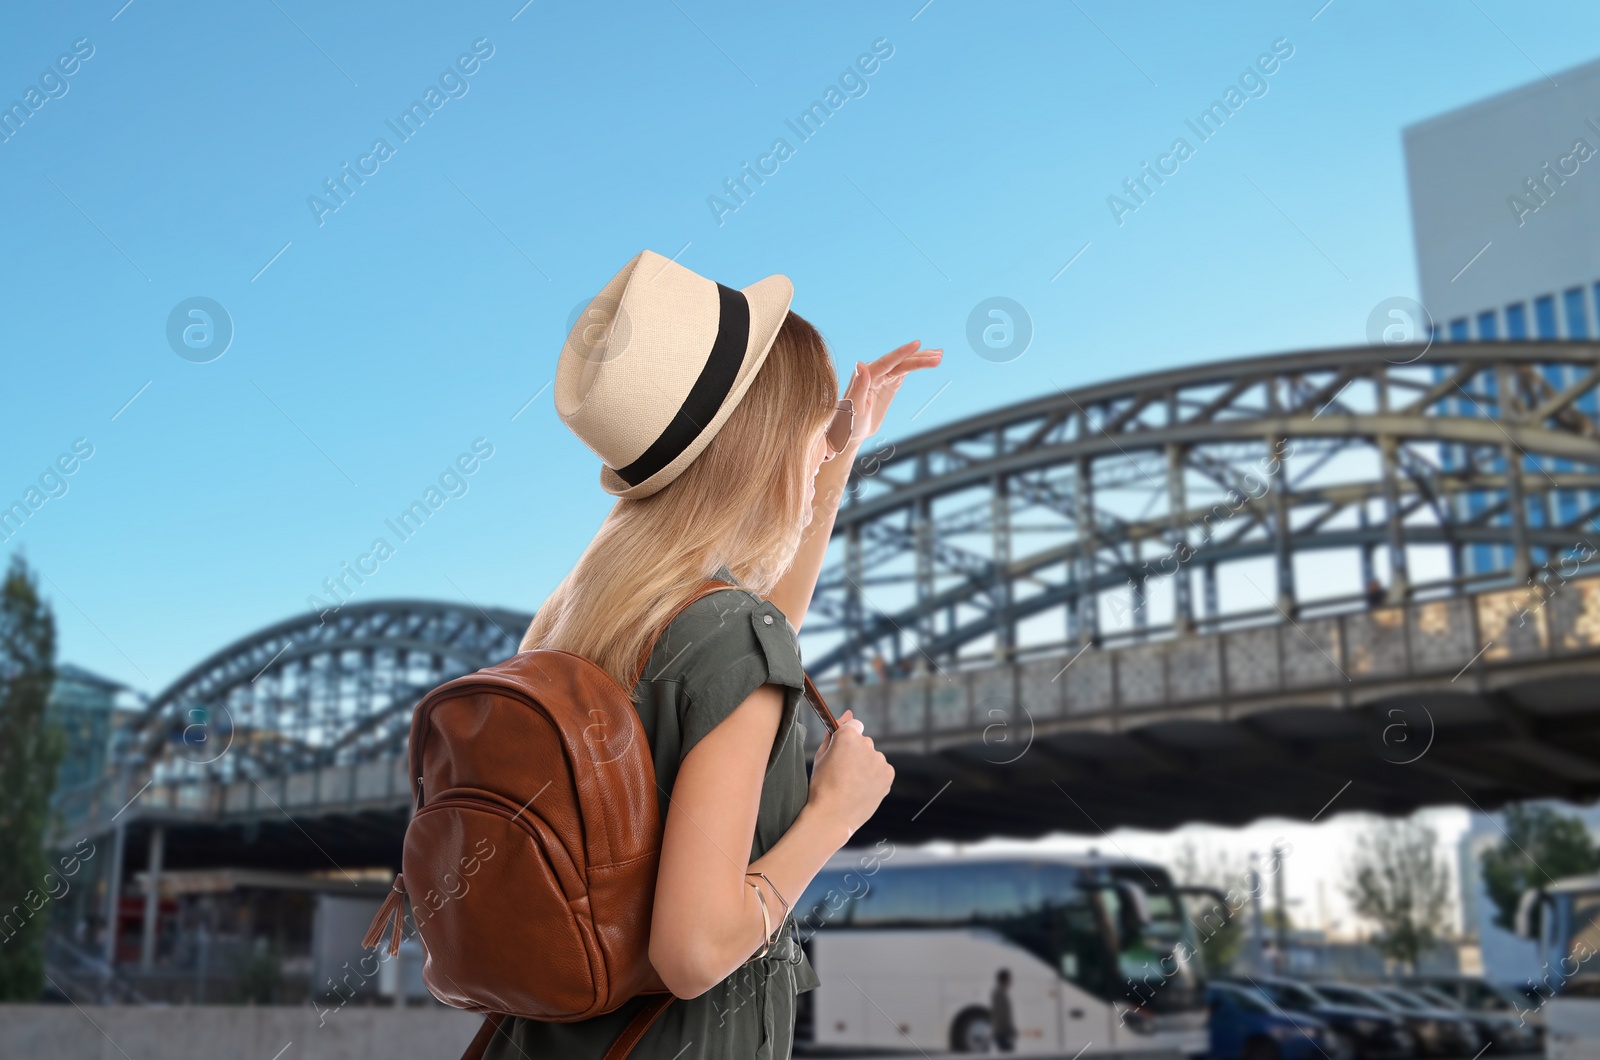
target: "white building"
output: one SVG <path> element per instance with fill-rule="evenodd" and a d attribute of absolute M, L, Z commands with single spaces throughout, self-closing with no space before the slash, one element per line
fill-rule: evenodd
<path fill-rule="evenodd" d="M 1446 113 L 1404 128 L 1403 137 L 1422 302 L 1445 338 L 1454 341 L 1502 338 L 1590 338 L 1594 333 L 1600 275 L 1600 61 L 1595 61 Z"/>
<path fill-rule="evenodd" d="M 1403 139 L 1422 302 L 1432 319 L 1437 339 L 1447 341 L 1588 339 L 1600 332 L 1600 61 L 1593 61 L 1404 128 Z M 1547 512 L 1543 498 L 1529 497 L 1528 524 L 1535 527 L 1573 521 L 1597 501 L 1590 491 L 1559 490 Z M 1447 411 L 1461 415 L 1494 415 L 1495 378 L 1488 372 L 1470 384 L 1477 400 L 1461 396 L 1446 400 Z M 1475 545 L 1463 557 L 1465 574 L 1510 569 L 1510 546 Z M 1496 493 L 1479 490 L 1456 495 L 1466 517 L 1499 503 Z M 1546 376 L 1557 388 L 1576 381 L 1576 370 L 1551 367 Z M 1467 457 L 1458 447 L 1448 446 L 1440 454 L 1444 469 L 1459 467 Z M 1600 417 L 1593 393 L 1576 402 L 1579 409 Z M 1567 461 L 1555 461 L 1547 471 L 1571 471 Z M 1538 471 L 1530 459 L 1524 470 Z"/>

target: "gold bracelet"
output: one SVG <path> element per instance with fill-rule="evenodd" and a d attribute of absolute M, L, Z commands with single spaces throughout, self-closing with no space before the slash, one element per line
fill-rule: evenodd
<path fill-rule="evenodd" d="M 747 882 L 749 877 L 756 876 L 763 880 L 782 904 L 785 912 L 780 920 L 779 930 L 781 931 L 783 923 L 788 918 L 790 910 L 790 904 L 776 887 L 765 873 L 758 870 L 756 871 L 748 871 L 746 874 Z"/>
<path fill-rule="evenodd" d="M 747 877 L 746 883 L 755 890 L 760 908 L 764 927 L 763 941 L 760 951 L 752 956 L 751 960 L 759 959 L 765 957 L 771 945 L 770 937 L 771 933 L 770 914 L 764 897 L 759 886 L 750 882 Z"/>

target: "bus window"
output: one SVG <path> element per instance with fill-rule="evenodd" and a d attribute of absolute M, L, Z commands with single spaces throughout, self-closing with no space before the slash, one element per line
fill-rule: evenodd
<path fill-rule="evenodd" d="M 1006 916 L 1006 891 L 1010 882 L 1000 873 L 984 873 L 981 865 L 948 866 L 938 874 L 942 882 L 940 908 L 941 919 L 945 921 L 969 921 L 982 922 Z"/>
<path fill-rule="evenodd" d="M 795 922 L 803 941 L 820 928 L 843 926 L 851 921 L 854 908 L 872 889 L 872 882 L 855 871 L 822 873 L 813 879 L 794 909 Z"/>
<path fill-rule="evenodd" d="M 940 923 L 942 882 L 945 870 L 941 867 L 928 867 L 909 871 L 893 868 L 886 868 L 865 880 L 865 893 L 857 900 L 851 923 L 853 927 L 932 926 Z"/>
<path fill-rule="evenodd" d="M 1019 891 L 1010 873 L 987 872 L 982 865 L 932 865 L 906 869 L 888 867 L 866 881 L 866 893 L 861 897 L 850 924 L 857 927 L 920 926 L 960 923 L 980 923 L 1011 918 L 1019 912 Z"/>
<path fill-rule="evenodd" d="M 941 917 L 947 922 L 965 922 L 990 923 L 1007 921 L 1042 908 L 1035 870 L 1030 865 L 1012 865 L 999 872 L 988 864 L 949 866 L 939 873 L 942 882 Z"/>

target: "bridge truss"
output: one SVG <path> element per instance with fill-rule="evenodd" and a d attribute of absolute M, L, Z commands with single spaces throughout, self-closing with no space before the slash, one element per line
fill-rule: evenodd
<path fill-rule="evenodd" d="M 423 694 L 445 680 L 500 661 L 514 653 L 531 616 L 499 608 L 488 610 L 417 599 L 348 604 L 336 611 L 295 617 L 255 632 L 215 652 L 182 675 L 149 704 L 132 756 L 149 764 L 151 777 L 160 783 L 206 779 L 225 783 L 403 756 L 413 707 Z"/>
<path fill-rule="evenodd" d="M 1201 631 L 1252 616 L 1278 621 L 1355 603 L 1381 573 L 1386 602 L 1523 582 L 1551 557 L 1579 548 L 1600 512 L 1599 346 L 1585 341 L 1339 349 L 1243 359 L 1162 372 L 1046 396 L 952 423 L 862 454 L 835 524 L 832 561 L 824 570 L 805 633 L 821 643 L 806 659 L 812 674 L 863 678 L 880 658 L 890 674 L 953 666 L 975 653 L 1006 661 L 1031 649 L 1018 628 L 1055 615 L 1054 634 L 1033 640 L 1043 650 Z M 1343 593 L 1299 588 L 1327 554 L 1339 550 L 1356 559 Z M 1255 560 L 1246 570 L 1251 607 L 1219 607 L 1218 570 Z M 1413 578 L 1410 561 L 1418 545 L 1441 553 L 1432 577 Z"/>

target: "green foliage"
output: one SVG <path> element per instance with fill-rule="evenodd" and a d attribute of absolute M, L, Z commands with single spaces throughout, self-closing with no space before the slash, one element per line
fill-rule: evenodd
<path fill-rule="evenodd" d="M 264 939 L 258 938 L 239 962 L 235 1001 L 239 1003 L 268 1005 L 278 1003 L 280 999 L 280 968 L 282 956 L 277 946 L 269 943 Z"/>
<path fill-rule="evenodd" d="M 54 680 L 55 630 L 52 614 L 39 598 L 36 585 L 21 557 L 15 554 L 0 586 L 0 1001 L 38 1001 L 44 985 L 44 935 L 50 898 L 46 878 L 50 865 L 43 843 L 49 816 L 49 801 L 65 742 L 58 728 L 47 723 L 45 709 Z"/>
<path fill-rule="evenodd" d="M 1210 898 L 1190 897 L 1187 913 L 1196 930 L 1199 943 L 1197 949 L 1208 976 L 1230 974 L 1245 942 L 1245 924 L 1250 884 L 1247 858 L 1207 847 L 1204 851 L 1191 840 L 1183 843 L 1172 860 L 1173 877 L 1181 885 L 1213 888 L 1225 895 L 1224 902 L 1235 915 L 1224 925 L 1220 924 L 1221 905 Z"/>
<path fill-rule="evenodd" d="M 1381 933 L 1373 942 L 1380 952 L 1415 970 L 1419 956 L 1433 946 L 1444 929 L 1450 908 L 1450 873 L 1437 848 L 1437 833 L 1430 826 L 1415 820 L 1385 820 L 1358 838 L 1343 887 L 1356 913 L 1377 924 Z"/>
<path fill-rule="evenodd" d="M 1516 911 L 1522 895 L 1528 888 L 1546 885 L 1564 877 L 1600 873 L 1600 852 L 1581 820 L 1544 806 L 1512 804 L 1504 812 L 1504 838 L 1480 856 L 1481 873 L 1487 893 L 1496 906 L 1495 925 L 1508 930 L 1514 929 Z"/>

